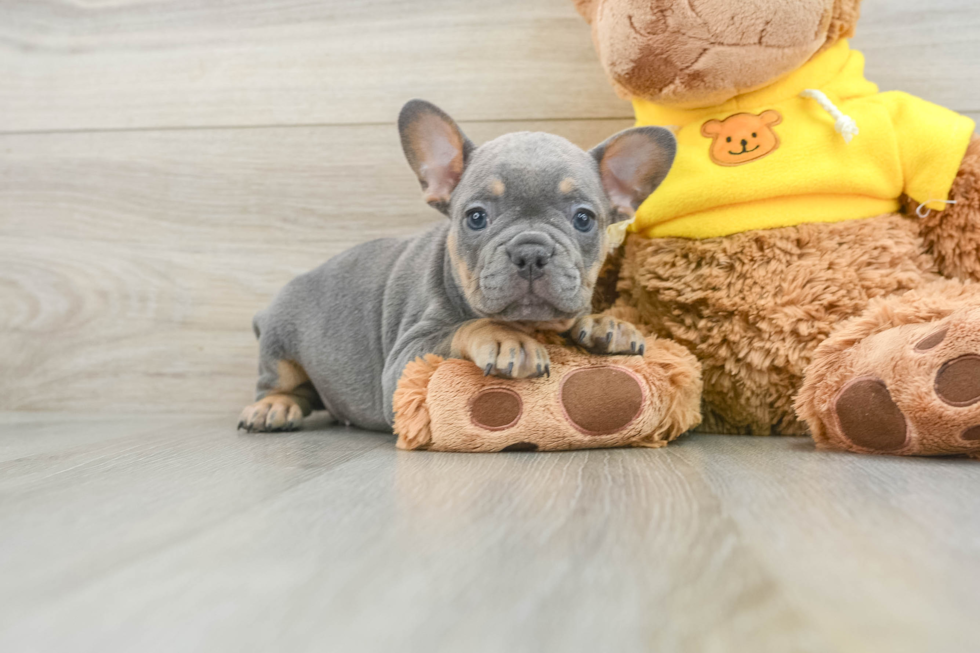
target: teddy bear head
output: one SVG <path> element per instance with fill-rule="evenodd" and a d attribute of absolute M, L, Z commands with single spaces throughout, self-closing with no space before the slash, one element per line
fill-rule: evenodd
<path fill-rule="evenodd" d="M 594 43 L 603 66 L 618 92 L 626 98 L 637 97 L 661 104 L 686 108 L 699 108 L 720 104 L 742 93 L 763 87 L 798 68 L 813 56 L 841 39 L 852 35 L 858 18 L 860 0 L 574 0 L 578 10 L 591 25 Z"/>

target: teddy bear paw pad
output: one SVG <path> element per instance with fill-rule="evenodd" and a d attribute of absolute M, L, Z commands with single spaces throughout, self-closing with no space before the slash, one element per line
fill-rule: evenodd
<path fill-rule="evenodd" d="M 969 354 L 946 362 L 938 372 L 935 382 L 935 391 L 937 396 L 947 404 L 957 407 L 965 407 L 977 403 L 980 399 L 980 356 Z"/>
<path fill-rule="evenodd" d="M 504 452 L 528 452 L 537 451 L 539 447 L 536 443 L 530 442 L 524 442 L 522 441 L 506 446 L 499 451 Z"/>
<path fill-rule="evenodd" d="M 874 378 L 859 378 L 848 383 L 841 391 L 835 403 L 836 412 L 843 434 L 853 443 L 861 447 L 881 451 L 895 451 L 904 447 L 907 441 L 908 429 L 905 416 L 893 400 L 886 386 L 881 380 Z"/>
<path fill-rule="evenodd" d="M 606 435 L 618 432 L 630 425 L 639 415 L 643 407 L 643 390 L 641 384 L 634 374 L 622 368 L 612 367 L 595 367 L 575 370 L 566 375 L 562 381 L 560 392 L 560 403 L 567 419 L 576 429 L 586 435 Z"/>
<path fill-rule="evenodd" d="M 470 411 L 471 419 L 475 425 L 490 430 L 501 430 L 509 428 L 517 423 L 523 413 L 523 402 L 517 393 L 509 389 L 496 387 L 484 390 L 476 395 L 470 402 Z"/>

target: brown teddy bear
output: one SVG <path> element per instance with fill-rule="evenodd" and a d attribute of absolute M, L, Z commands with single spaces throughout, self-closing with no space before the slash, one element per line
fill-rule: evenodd
<path fill-rule="evenodd" d="M 980 258 L 980 145 L 972 120 L 904 93 L 882 93 L 863 76 L 863 57 L 847 44 L 860 14 L 857 0 L 578 0 L 575 5 L 592 27 L 594 46 L 616 90 L 633 102 L 638 124 L 673 126 L 680 145 L 674 167 L 652 200 L 640 207 L 625 244 L 606 269 L 609 293 L 596 299 L 599 306 L 686 346 L 703 363 L 703 431 L 734 434 L 812 434 L 818 445 L 860 452 L 911 455 L 980 453 Z"/>

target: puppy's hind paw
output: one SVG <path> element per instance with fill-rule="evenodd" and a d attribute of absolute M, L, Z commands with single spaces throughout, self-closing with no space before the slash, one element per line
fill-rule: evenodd
<path fill-rule="evenodd" d="M 302 424 L 303 416 L 303 410 L 299 403 L 291 396 L 279 394 L 273 394 L 265 397 L 257 402 L 246 407 L 241 413 L 238 425 L 238 429 L 250 432 L 277 432 L 298 430 Z"/>

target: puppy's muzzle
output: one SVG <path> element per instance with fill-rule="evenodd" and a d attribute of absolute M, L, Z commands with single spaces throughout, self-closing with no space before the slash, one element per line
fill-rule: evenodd
<path fill-rule="evenodd" d="M 555 241 L 548 235 L 540 232 L 530 231 L 515 236 L 507 245 L 505 249 L 510 260 L 517 269 L 517 274 L 528 281 L 532 281 L 541 277 L 545 274 L 545 269 L 550 262 L 556 247 Z"/>

